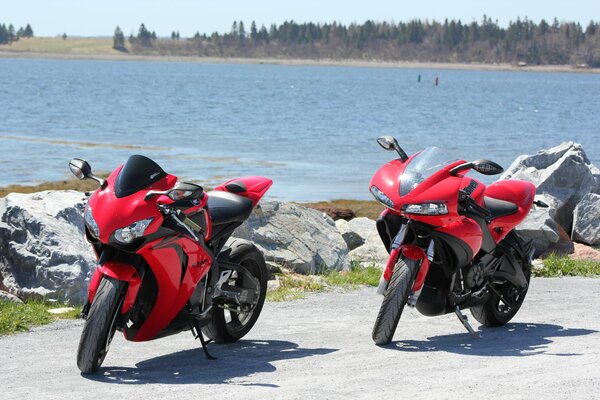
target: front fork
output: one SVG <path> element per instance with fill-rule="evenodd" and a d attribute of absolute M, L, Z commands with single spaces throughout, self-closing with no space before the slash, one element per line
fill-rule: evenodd
<path fill-rule="evenodd" d="M 403 244 L 407 231 L 407 225 L 402 225 L 400 230 L 392 242 L 390 255 L 379 282 L 377 293 L 383 295 L 388 286 L 393 273 L 394 268 L 400 256 L 416 261 L 419 265 L 412 289 L 407 302 L 409 306 L 414 307 L 424 286 L 424 282 L 428 272 L 430 264 L 433 260 L 434 256 L 434 242 L 432 239 L 427 248 L 426 253 L 421 247 L 411 244 Z"/>

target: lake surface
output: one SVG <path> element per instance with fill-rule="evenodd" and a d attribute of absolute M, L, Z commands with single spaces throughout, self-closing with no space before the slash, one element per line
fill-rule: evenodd
<path fill-rule="evenodd" d="M 72 157 L 86 158 L 97 171 L 111 171 L 132 154 L 144 154 L 156 160 L 167 172 L 212 186 L 237 175 L 268 175 L 276 182 L 268 194 L 284 200 L 308 201 L 340 198 L 369 199 L 368 181 L 377 168 L 394 156 L 380 148 L 374 139 L 381 134 L 393 134 L 409 154 L 428 146 L 444 147 L 463 159 L 489 158 L 506 167 L 520 154 L 530 154 L 568 140 L 582 143 L 591 161 L 600 167 L 600 75 L 586 74 L 438 70 L 264 65 L 244 65 L 153 62 L 0 59 L 0 186 L 62 179 L 69 176 L 67 162 Z M 432 84 L 438 76 L 439 86 Z"/>

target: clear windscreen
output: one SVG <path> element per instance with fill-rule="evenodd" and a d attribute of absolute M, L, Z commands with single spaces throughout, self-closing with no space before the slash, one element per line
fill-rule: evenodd
<path fill-rule="evenodd" d="M 422 182 L 441 169 L 450 164 L 455 162 L 459 159 L 454 157 L 447 151 L 434 147 L 428 147 L 415 156 L 409 163 L 400 179 L 400 195 L 405 196 Z"/>

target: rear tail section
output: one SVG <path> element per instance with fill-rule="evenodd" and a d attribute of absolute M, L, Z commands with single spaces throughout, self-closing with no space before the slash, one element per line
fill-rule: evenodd
<path fill-rule="evenodd" d="M 272 180 L 268 178 L 259 176 L 249 176 L 251 177 L 235 178 L 224 183 L 216 187 L 215 190 L 230 192 L 247 198 L 251 200 L 254 207 L 272 185 Z"/>

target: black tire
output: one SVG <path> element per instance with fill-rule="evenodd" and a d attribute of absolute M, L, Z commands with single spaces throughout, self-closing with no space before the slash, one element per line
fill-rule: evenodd
<path fill-rule="evenodd" d="M 487 327 L 499 327 L 508 323 L 516 314 L 520 308 L 526 296 L 529 286 L 531 274 L 531 264 L 529 260 L 521 259 L 514 250 L 511 250 L 523 270 L 527 282 L 527 286 L 523 291 L 519 291 L 513 284 L 507 281 L 500 285 L 494 285 L 494 289 L 504 297 L 508 301 L 514 305 L 510 307 L 504 303 L 496 293 L 492 292 L 490 298 L 482 306 L 471 307 L 471 313 L 478 322 Z M 520 240 L 517 236 L 515 240 Z"/>
<path fill-rule="evenodd" d="M 116 320 L 122 304 L 124 291 L 127 284 L 126 282 L 104 276 L 98 288 L 88 314 L 81 336 L 78 348 L 77 359 L 77 365 L 81 372 L 85 374 L 96 372 L 99 368 L 104 360 L 116 329 Z"/>
<path fill-rule="evenodd" d="M 373 329 L 372 337 L 376 345 L 386 345 L 390 343 L 392 339 L 409 296 L 415 279 L 418 265 L 416 261 L 408 259 L 404 259 L 401 257 L 396 264 L 391 278 L 387 288 L 384 293 L 384 298 Z"/>
<path fill-rule="evenodd" d="M 257 279 L 260 285 L 260 293 L 258 301 L 252 310 L 247 313 L 235 314 L 237 313 L 227 311 L 221 308 L 214 308 L 211 322 L 202 328 L 202 332 L 210 339 L 217 343 L 229 343 L 234 342 L 240 339 L 250 331 L 256 322 L 261 312 L 266 297 L 267 281 L 267 271 L 264 258 L 261 252 L 250 242 L 242 240 L 236 240 L 230 246 L 231 250 L 229 262 L 237 264 L 246 269 L 253 277 Z M 241 286 L 245 285 L 243 275 L 238 275 L 229 282 L 230 285 Z"/>

